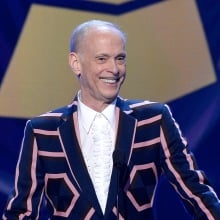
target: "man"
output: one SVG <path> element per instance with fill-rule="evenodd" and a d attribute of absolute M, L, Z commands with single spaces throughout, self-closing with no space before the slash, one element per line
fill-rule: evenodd
<path fill-rule="evenodd" d="M 24 137 L 16 171 L 15 189 L 6 207 L 3 219 L 38 219 L 40 206 L 45 195 L 50 219 L 76 219 L 107 220 L 120 219 L 131 220 L 154 219 L 153 212 L 154 196 L 159 177 L 163 172 L 179 194 L 189 212 L 197 219 L 220 219 L 220 202 L 203 173 L 196 168 L 195 162 L 180 131 L 167 106 L 162 104 L 147 101 L 125 100 L 118 96 L 126 75 L 126 37 L 117 25 L 105 21 L 93 20 L 79 25 L 72 33 L 70 45 L 69 64 L 79 81 L 80 89 L 73 102 L 69 105 L 32 119 L 27 122 Z"/>

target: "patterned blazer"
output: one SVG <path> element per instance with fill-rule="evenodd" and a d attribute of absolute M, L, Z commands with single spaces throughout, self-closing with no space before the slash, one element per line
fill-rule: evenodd
<path fill-rule="evenodd" d="M 115 148 L 120 150 L 124 155 L 123 165 L 120 169 L 119 193 L 117 189 L 117 169 L 113 168 L 105 214 L 103 214 L 98 201 L 80 149 L 79 133 L 77 115 L 77 97 L 72 104 L 50 112 L 32 119 L 27 122 L 19 158 L 16 170 L 15 187 L 4 213 L 3 219 L 39 219 L 39 211 L 44 197 L 46 198 L 47 206 L 51 220 L 63 219 L 80 220 L 115 220 L 118 212 L 121 220 L 147 220 L 154 219 L 153 214 L 154 195 L 160 175 L 164 174 L 179 194 L 189 212 L 198 219 L 220 219 L 220 202 L 212 189 L 208 184 L 207 179 L 201 171 L 197 170 L 195 162 L 185 140 L 182 136 L 178 126 L 173 118 L 167 105 L 147 101 L 127 100 L 118 97 L 116 105 L 117 133 Z M 116 205 L 118 193 L 118 206 Z"/>

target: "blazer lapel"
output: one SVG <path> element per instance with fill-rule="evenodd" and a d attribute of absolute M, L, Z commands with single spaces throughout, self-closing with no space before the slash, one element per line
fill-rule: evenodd
<path fill-rule="evenodd" d="M 84 194 L 86 198 L 90 201 L 91 205 L 96 209 L 96 211 L 102 215 L 102 213 L 98 200 L 96 196 L 95 191 L 84 161 L 81 151 L 78 136 L 79 132 L 77 119 L 77 112 L 76 110 L 71 114 L 70 114 L 65 118 L 64 119 L 64 123 L 59 127 L 61 143 L 71 172 L 73 177 L 77 183 L 80 190 L 80 194 Z"/>
<path fill-rule="evenodd" d="M 132 147 L 134 140 L 134 136 L 136 129 L 136 119 L 130 115 L 128 114 L 132 112 L 130 109 L 128 105 L 126 105 L 124 101 L 118 98 L 116 106 L 116 110 L 117 126 L 117 132 L 115 148 L 122 152 L 124 156 L 124 160 L 125 168 L 128 164 L 131 156 L 132 151 Z M 117 168 L 113 167 L 112 177 L 111 178 L 109 192 L 106 210 L 106 215 L 107 217 L 109 210 L 110 212 L 113 208 L 114 204 L 116 204 L 117 190 Z M 125 172 L 125 170 L 122 171 Z"/>

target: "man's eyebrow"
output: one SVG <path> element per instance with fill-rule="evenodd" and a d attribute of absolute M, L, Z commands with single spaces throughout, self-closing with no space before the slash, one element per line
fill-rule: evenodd
<path fill-rule="evenodd" d="M 121 53 L 116 56 L 117 57 L 126 57 L 126 53 Z"/>
<path fill-rule="evenodd" d="M 97 54 L 95 57 L 105 56 L 106 57 L 110 57 L 110 55 L 106 53 L 99 53 L 101 54 Z"/>
<path fill-rule="evenodd" d="M 95 57 L 99 57 L 103 56 L 104 57 L 111 57 L 111 55 L 106 53 L 99 53 L 101 54 L 96 54 Z M 126 57 L 126 53 L 122 52 L 122 53 L 117 54 L 115 57 Z"/>

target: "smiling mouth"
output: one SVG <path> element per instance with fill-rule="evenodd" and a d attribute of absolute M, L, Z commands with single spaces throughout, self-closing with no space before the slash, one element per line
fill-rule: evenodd
<path fill-rule="evenodd" d="M 105 78 L 100 78 L 103 82 L 111 84 L 117 83 L 120 79 L 120 78 L 113 79 Z"/>

